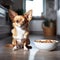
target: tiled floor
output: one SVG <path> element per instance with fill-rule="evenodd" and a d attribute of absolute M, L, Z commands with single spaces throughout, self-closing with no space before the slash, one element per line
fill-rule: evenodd
<path fill-rule="evenodd" d="M 36 48 L 33 42 L 34 40 L 39 39 L 46 39 L 41 35 L 30 35 L 31 45 L 32 45 L 32 49 L 28 51 L 25 51 L 22 49 L 16 51 L 12 51 L 12 49 L 8 48 L 5 47 L 5 44 L 11 43 L 12 38 L 11 37 L 11 36 L 5 38 L 0 40 L 0 60 L 60 60 L 60 42 L 58 45 L 57 49 L 53 51 L 41 51 Z M 53 39 L 58 39 L 55 37 L 53 37 Z"/>

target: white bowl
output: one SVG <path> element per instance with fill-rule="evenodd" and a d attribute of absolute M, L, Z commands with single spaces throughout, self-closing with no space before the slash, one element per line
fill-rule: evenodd
<path fill-rule="evenodd" d="M 54 40 L 49 40 L 52 42 L 43 42 L 48 40 L 35 40 L 34 43 L 37 48 L 41 50 L 41 49 L 44 50 L 54 50 L 56 48 L 58 41 Z"/>

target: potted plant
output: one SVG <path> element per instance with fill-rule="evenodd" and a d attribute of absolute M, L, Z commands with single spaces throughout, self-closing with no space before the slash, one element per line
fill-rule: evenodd
<path fill-rule="evenodd" d="M 17 11 L 15 11 L 19 14 L 17 15 L 23 15 L 23 9 L 17 9 Z"/>
<path fill-rule="evenodd" d="M 51 20 L 53 19 L 48 20 L 50 19 L 45 19 L 43 23 L 42 24 L 43 32 L 45 37 L 51 37 L 56 35 L 56 20 Z"/>

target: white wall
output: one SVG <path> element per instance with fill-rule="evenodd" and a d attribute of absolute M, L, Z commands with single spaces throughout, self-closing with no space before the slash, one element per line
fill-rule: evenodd
<path fill-rule="evenodd" d="M 31 15 L 36 16 L 41 16 L 41 15 L 43 11 L 43 0 L 39 0 L 35 1 L 37 0 L 29 1 L 31 0 L 26 0 L 26 11 L 31 10 L 32 8 L 33 14 Z M 40 5 L 40 6 L 39 7 L 39 5 Z"/>

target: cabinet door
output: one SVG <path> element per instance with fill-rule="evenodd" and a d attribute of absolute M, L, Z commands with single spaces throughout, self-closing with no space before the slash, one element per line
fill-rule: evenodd
<path fill-rule="evenodd" d="M 42 28 L 42 22 L 45 20 L 34 20 L 32 21 L 31 22 L 29 27 L 30 29 L 30 31 L 43 31 Z"/>
<path fill-rule="evenodd" d="M 57 35 L 60 35 L 60 8 L 57 12 Z"/>
<path fill-rule="evenodd" d="M 60 0 L 58 0 L 58 9 L 60 9 Z"/>

